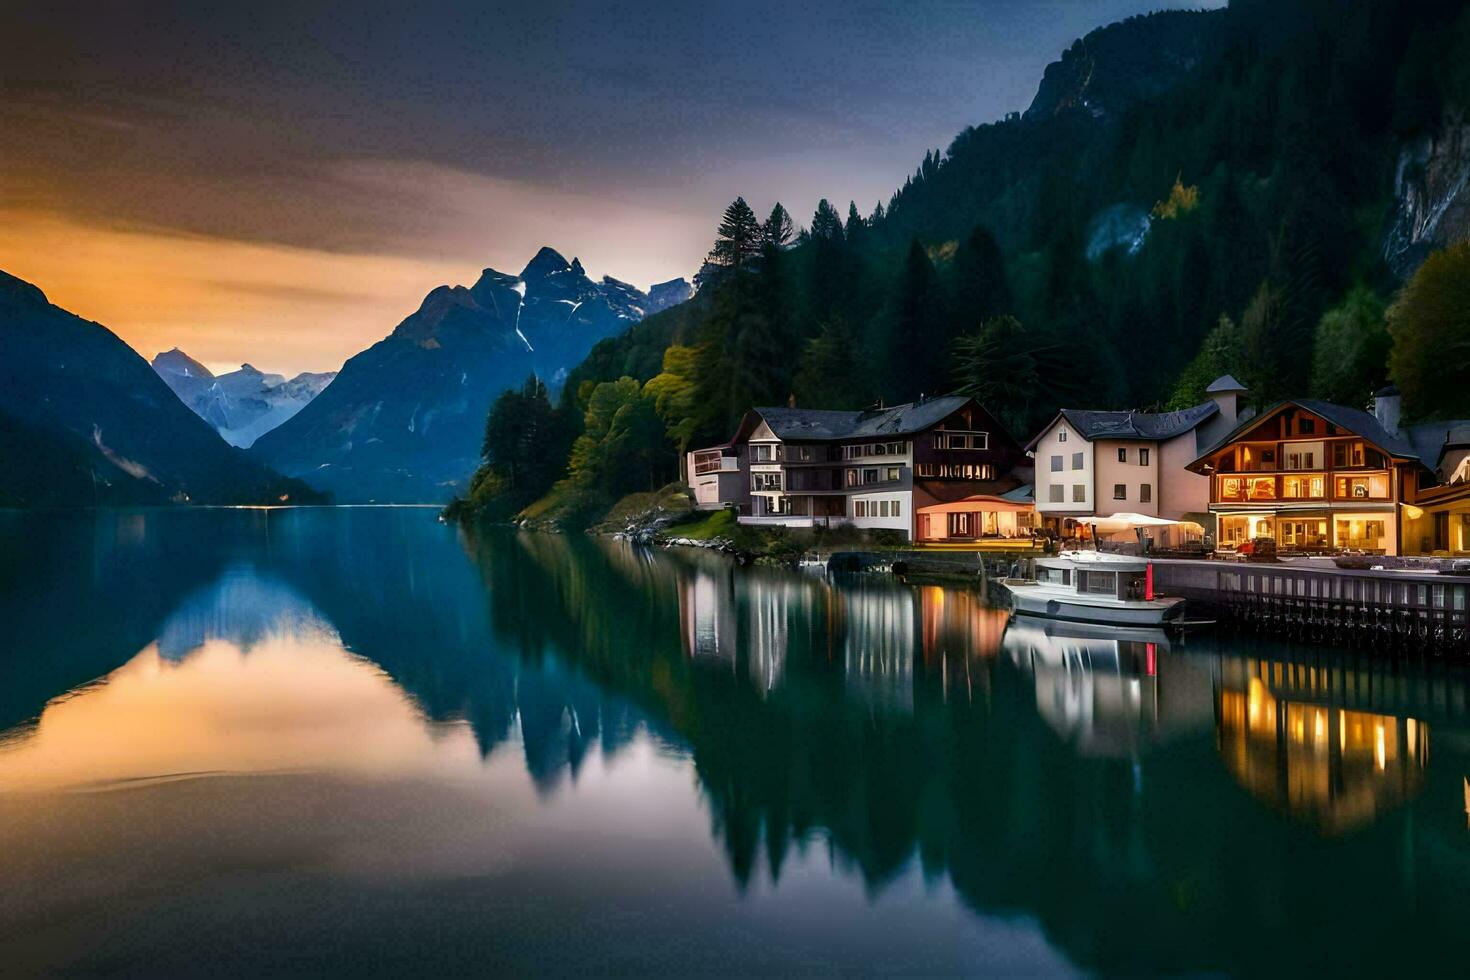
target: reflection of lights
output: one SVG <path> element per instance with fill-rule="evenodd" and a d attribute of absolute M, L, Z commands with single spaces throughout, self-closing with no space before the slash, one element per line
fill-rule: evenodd
<path fill-rule="evenodd" d="M 1378 721 L 1375 726 L 1375 758 L 1378 769 L 1383 770 L 1386 766 L 1386 749 L 1384 725 L 1382 721 Z"/>

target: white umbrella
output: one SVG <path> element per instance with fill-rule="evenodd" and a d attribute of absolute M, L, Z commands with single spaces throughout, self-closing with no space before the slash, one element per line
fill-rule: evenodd
<path fill-rule="evenodd" d="M 1202 526 L 1192 521 L 1183 521 L 1166 519 L 1137 513 L 1123 512 L 1104 517 L 1081 517 L 1075 519 L 1077 523 L 1092 526 L 1097 533 L 1112 533 L 1146 527 L 1156 527 L 1179 526 L 1203 531 Z"/>

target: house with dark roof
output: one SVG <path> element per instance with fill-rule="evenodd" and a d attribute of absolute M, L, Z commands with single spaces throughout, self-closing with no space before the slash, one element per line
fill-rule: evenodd
<path fill-rule="evenodd" d="M 1219 546 L 1228 550 L 1256 537 L 1274 538 L 1279 548 L 1302 551 L 1353 550 L 1390 555 L 1470 551 L 1470 477 L 1470 420 L 1455 420 L 1402 426 L 1397 388 L 1389 387 L 1377 392 L 1372 412 L 1313 399 L 1296 399 L 1279 402 L 1233 428 L 1189 463 L 1189 469 L 1209 479 L 1210 511 L 1217 517 Z"/>
<path fill-rule="evenodd" d="M 861 528 L 895 530 L 917 541 L 973 541 L 985 538 L 1030 538 L 1034 514 L 1030 492 L 1031 471 L 1024 451 L 989 413 L 970 397 L 948 396 L 863 411 L 841 411 L 765 406 L 748 411 L 728 445 L 692 451 L 687 458 L 691 483 L 700 506 L 734 506 L 742 523 L 803 527 L 849 525 Z M 732 470 L 742 475 L 737 480 L 718 483 L 719 476 Z"/>
<path fill-rule="evenodd" d="M 1226 375 L 1206 389 L 1211 400 L 1181 411 L 1157 413 L 1063 409 L 1026 447 L 1034 455 L 1036 508 L 1043 524 L 1064 536 L 1071 535 L 1075 518 L 1130 513 L 1207 523 L 1209 482 L 1184 468 L 1207 446 L 1238 423 L 1245 387 Z"/>

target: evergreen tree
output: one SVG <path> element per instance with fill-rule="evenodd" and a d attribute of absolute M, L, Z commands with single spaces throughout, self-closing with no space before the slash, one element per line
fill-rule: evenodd
<path fill-rule="evenodd" d="M 533 375 L 528 378 L 520 389 L 507 390 L 497 398 L 487 417 L 481 454 L 499 479 L 504 491 L 522 505 L 538 497 L 551 486 L 558 474 L 556 418 L 545 385 Z"/>
<path fill-rule="evenodd" d="M 873 401 L 872 393 L 863 380 L 866 374 L 863 367 L 858 335 L 844 318 L 838 317 L 822 325 L 817 336 L 810 340 L 802 351 L 794 385 L 799 404 L 817 408 L 840 410 L 856 409 Z"/>
<path fill-rule="evenodd" d="M 777 201 L 762 228 L 762 245 L 772 249 L 783 250 L 791 244 L 794 238 L 793 222 L 789 214 L 780 202 Z"/>
<path fill-rule="evenodd" d="M 738 197 L 725 209 L 716 239 L 706 261 L 712 265 L 728 269 L 741 269 L 751 266 L 760 256 L 762 247 L 766 240 L 762 227 L 755 214 L 742 197 Z"/>
<path fill-rule="evenodd" d="M 1241 331 L 1228 316 L 1222 315 L 1213 329 L 1205 337 L 1196 355 L 1183 370 L 1165 406 L 1168 411 L 1180 410 L 1200 404 L 1207 399 L 1206 390 L 1212 382 L 1229 373 L 1248 385 L 1249 372 L 1245 369 Z"/>
<path fill-rule="evenodd" d="M 1341 303 L 1323 315 L 1316 328 L 1311 389 L 1314 397 L 1355 407 L 1366 405 L 1374 391 L 1387 382 L 1389 354 L 1392 342 L 1385 323 L 1385 305 L 1371 289 L 1361 285 L 1354 288 Z"/>
<path fill-rule="evenodd" d="M 844 232 L 847 242 L 853 246 L 859 245 L 863 238 L 865 229 L 865 223 L 856 206 L 854 201 L 850 201 Z"/>
<path fill-rule="evenodd" d="M 883 373 L 879 388 L 892 401 L 906 401 L 921 395 L 938 395 L 947 387 L 945 364 L 947 341 L 943 297 L 935 270 L 924 247 L 916 239 L 911 241 L 888 311 L 879 321 L 880 335 L 870 347 L 880 355 L 879 363 Z"/>
<path fill-rule="evenodd" d="M 974 326 L 1000 315 L 1014 312 L 1012 296 L 1001 251 L 995 239 L 985 227 L 978 225 L 956 251 L 953 266 L 953 293 L 955 313 L 953 334 L 957 335 Z"/>
<path fill-rule="evenodd" d="M 813 216 L 810 235 L 815 239 L 841 243 L 845 238 L 841 218 L 827 199 L 823 198 L 819 202 Z"/>
<path fill-rule="evenodd" d="M 1430 255 L 1404 288 L 1388 312 L 1388 325 L 1393 344 L 1389 362 L 1390 374 L 1401 392 L 1405 416 L 1411 419 L 1470 418 L 1470 386 L 1467 381 L 1470 358 L 1470 242 L 1461 242 Z"/>

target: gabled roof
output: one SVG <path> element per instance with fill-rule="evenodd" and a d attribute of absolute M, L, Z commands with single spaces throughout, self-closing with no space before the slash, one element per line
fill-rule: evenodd
<path fill-rule="evenodd" d="M 1314 399 L 1291 399 L 1278 402 L 1245 420 L 1202 452 L 1188 465 L 1192 467 L 1228 444 L 1237 440 L 1242 434 L 1271 417 L 1286 406 L 1295 406 L 1311 412 L 1336 427 L 1361 437 L 1396 458 L 1422 462 L 1432 468 L 1433 463 L 1424 460 L 1411 442 L 1399 434 L 1389 433 L 1372 414 L 1365 411 Z"/>
<path fill-rule="evenodd" d="M 883 409 L 858 412 L 807 409 L 784 407 L 758 407 L 753 410 L 781 441 L 832 441 L 859 438 L 879 438 L 911 435 L 931 428 L 971 402 L 970 398 L 962 396 L 945 396 Z"/>
<path fill-rule="evenodd" d="M 1064 409 L 1025 447 L 1032 451 L 1044 434 L 1053 428 L 1058 420 L 1065 420 L 1084 440 L 1091 441 L 1100 438 L 1151 441 L 1164 441 L 1192 430 L 1219 412 L 1219 406 L 1212 400 L 1183 410 L 1163 413 L 1147 413 L 1128 411 L 1100 411 Z"/>

